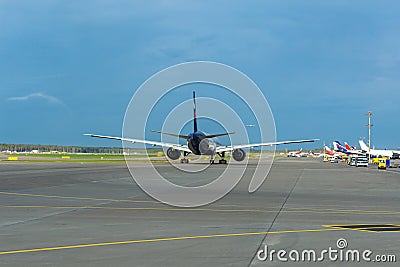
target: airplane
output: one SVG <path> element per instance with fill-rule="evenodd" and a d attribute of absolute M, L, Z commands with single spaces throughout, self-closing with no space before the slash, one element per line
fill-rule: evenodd
<path fill-rule="evenodd" d="M 357 149 L 357 147 L 355 146 L 351 146 L 346 142 L 345 141 L 345 146 L 348 151 L 352 154 L 366 154 L 361 150 Z"/>
<path fill-rule="evenodd" d="M 187 144 L 185 145 L 138 139 L 121 137 L 117 137 L 94 134 L 83 134 L 92 137 L 126 141 L 133 143 L 141 143 L 155 146 L 168 147 L 166 154 L 167 157 L 172 160 L 178 160 L 181 156 L 182 151 L 183 153 L 183 158 L 181 159 L 181 163 L 189 163 L 188 156 L 189 154 L 202 155 L 210 155 L 210 164 L 214 164 L 214 158 L 217 154 L 220 158 L 218 163 L 222 164 L 226 164 L 225 154 L 230 153 L 235 161 L 243 161 L 247 155 L 243 149 L 255 147 L 268 146 L 297 143 L 314 142 L 320 139 L 312 139 L 288 141 L 272 142 L 223 146 L 215 139 L 220 136 L 224 136 L 234 134 L 234 132 L 221 133 L 217 134 L 208 134 L 198 129 L 196 110 L 196 100 L 195 91 L 193 91 L 193 132 L 187 135 L 184 135 L 151 130 L 153 132 L 178 137 L 186 140 Z"/>
<path fill-rule="evenodd" d="M 334 141 L 333 143 L 334 151 L 343 153 L 344 154 L 350 154 L 345 147 L 342 146 L 339 141 Z"/>
<path fill-rule="evenodd" d="M 325 154 L 330 157 L 340 157 L 344 155 L 343 153 L 335 151 L 332 151 L 329 147 L 325 146 L 324 149 L 325 147 Z"/>
<path fill-rule="evenodd" d="M 347 150 L 356 150 L 358 149 L 354 146 L 351 146 L 346 142 L 345 141 L 345 146 Z"/>
<path fill-rule="evenodd" d="M 369 149 L 367 145 L 361 140 L 359 140 L 359 143 L 362 150 L 366 152 L 365 153 L 369 154 L 373 157 L 380 157 L 380 156 L 392 158 L 398 158 L 400 153 L 398 153 L 399 151 L 385 150 Z"/>
<path fill-rule="evenodd" d="M 301 157 L 302 151 L 302 149 L 298 150 L 300 151 L 292 151 L 288 152 L 287 157 Z"/>
<path fill-rule="evenodd" d="M 339 141 L 335 141 L 333 142 L 334 148 L 334 150 L 338 152 L 341 152 L 347 155 L 354 154 L 360 154 L 363 152 L 356 150 L 352 149 L 346 142 L 346 147 L 344 147 Z"/>
<path fill-rule="evenodd" d="M 310 150 L 311 151 L 309 151 L 307 156 L 310 156 L 316 158 L 322 157 L 325 156 L 321 153 L 317 153 Z"/>

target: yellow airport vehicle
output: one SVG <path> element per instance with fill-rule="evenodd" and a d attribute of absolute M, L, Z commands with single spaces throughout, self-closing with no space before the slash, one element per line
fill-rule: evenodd
<path fill-rule="evenodd" d="M 329 158 L 328 157 L 324 157 L 323 162 L 329 162 Z"/>
<path fill-rule="evenodd" d="M 390 161 L 388 159 L 384 158 L 380 158 L 379 161 L 378 165 L 378 169 L 386 169 L 388 165 L 388 161 L 390 166 Z"/>
<path fill-rule="evenodd" d="M 7 160 L 12 161 L 17 161 L 18 159 L 18 157 L 11 157 L 13 156 L 7 158 L 9 159 Z"/>
<path fill-rule="evenodd" d="M 373 164 L 378 164 L 380 159 L 382 158 L 373 158 Z"/>

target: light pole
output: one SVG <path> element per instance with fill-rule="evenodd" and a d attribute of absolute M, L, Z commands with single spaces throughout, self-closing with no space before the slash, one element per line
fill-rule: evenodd
<path fill-rule="evenodd" d="M 371 117 L 373 116 L 372 112 L 369 111 L 367 114 L 365 114 L 368 118 L 368 124 L 365 125 L 368 127 L 368 155 L 369 163 L 371 160 L 370 150 L 371 144 L 371 126 L 372 128 L 373 124 L 371 124 Z"/>

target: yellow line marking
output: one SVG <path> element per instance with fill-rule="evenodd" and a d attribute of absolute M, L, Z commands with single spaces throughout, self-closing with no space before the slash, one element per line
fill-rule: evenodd
<path fill-rule="evenodd" d="M 394 224 L 382 224 L 382 226 L 375 226 L 378 224 L 339 224 L 335 225 L 323 225 L 324 227 L 332 229 L 349 230 L 359 231 L 366 232 L 377 232 L 375 233 L 384 232 L 400 232 L 399 230 L 389 230 L 381 231 L 375 229 L 377 228 L 386 228 L 384 229 L 396 228 L 400 227 L 400 225 Z M 353 228 L 351 228 L 345 226 L 357 226 Z"/>
<path fill-rule="evenodd" d="M 130 240 L 122 241 L 109 242 L 93 243 L 72 245 L 37 248 L 16 250 L 4 251 L 0 251 L 0 255 L 37 252 L 50 251 L 69 249 L 75 249 L 93 247 L 107 246 L 114 245 L 122 245 L 142 243 L 151 243 L 165 241 L 179 241 L 184 240 L 205 239 L 212 238 L 235 237 L 240 237 L 256 235 L 276 234 L 295 233 L 308 233 L 317 232 L 334 231 L 340 230 L 338 229 L 323 228 L 325 229 L 297 230 L 290 230 L 270 232 L 262 231 L 264 232 L 254 232 L 234 233 L 203 235 L 188 236 L 159 238 L 149 239 Z"/>
<path fill-rule="evenodd" d="M 157 201 L 137 200 L 118 199 L 100 198 L 81 197 L 65 196 L 50 195 L 36 194 L 23 193 L 11 192 L 4 192 L 0 191 L 0 194 L 10 195 L 25 196 L 37 197 L 52 198 L 67 199 L 86 200 L 104 201 L 117 202 L 123 202 L 142 203 L 147 203 L 164 204 L 162 203 Z"/>
<path fill-rule="evenodd" d="M 379 223 L 374 224 L 368 223 L 364 223 L 366 224 L 341 224 L 325 225 L 322 226 L 326 227 L 333 227 L 350 226 L 358 226 L 373 227 L 373 226 L 377 227 L 376 225 Z M 380 225 L 388 227 L 400 227 L 400 225 L 396 224 L 381 223 Z"/>
<path fill-rule="evenodd" d="M 262 213 L 275 213 L 279 210 L 266 210 L 244 209 L 222 209 L 200 208 L 179 208 L 167 207 L 163 208 L 159 207 L 116 207 L 94 206 L 55 206 L 33 205 L 3 205 L 5 206 L 0 206 L 0 208 L 38 208 L 61 209 L 94 209 L 117 210 L 140 210 L 144 211 L 148 210 L 169 211 L 198 211 L 221 212 L 233 212 Z M 309 210 L 305 209 L 301 210 L 282 210 L 281 213 L 304 213 L 327 214 L 358 214 L 362 215 L 369 214 L 394 215 L 400 214 L 400 212 L 394 211 L 350 211 L 346 210 L 326 211 L 321 211 Z"/>

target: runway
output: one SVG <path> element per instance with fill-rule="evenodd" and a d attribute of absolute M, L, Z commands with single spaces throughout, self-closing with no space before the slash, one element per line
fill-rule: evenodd
<path fill-rule="evenodd" d="M 336 248 L 337 239 L 344 238 L 351 249 L 369 249 L 376 255 L 396 255 L 399 261 L 400 242 L 400 206 L 400 172 L 378 171 L 375 166 L 370 168 L 356 168 L 342 164 L 323 163 L 318 159 L 279 158 L 275 160 L 268 178 L 256 193 L 251 194 L 247 192 L 249 177 L 244 177 L 231 193 L 217 202 L 202 207 L 183 209 L 162 204 L 146 195 L 133 181 L 124 163 L 46 163 L 0 162 L 0 266 L 7 266 L 279 266 L 283 265 L 310 266 L 310 262 L 299 262 L 261 261 L 255 254 L 267 244 L 270 249 L 300 250 Z M 224 167 L 220 165 L 211 166 L 203 176 L 178 171 L 167 163 L 156 163 L 157 169 L 181 185 L 193 185 L 221 172 Z M 333 262 L 327 259 L 322 262 L 312 263 L 316 265 L 344 265 L 340 260 Z M 137 166 L 139 171 L 146 172 L 146 166 L 138 161 Z M 361 263 L 352 262 L 345 265 L 359 265 Z"/>

